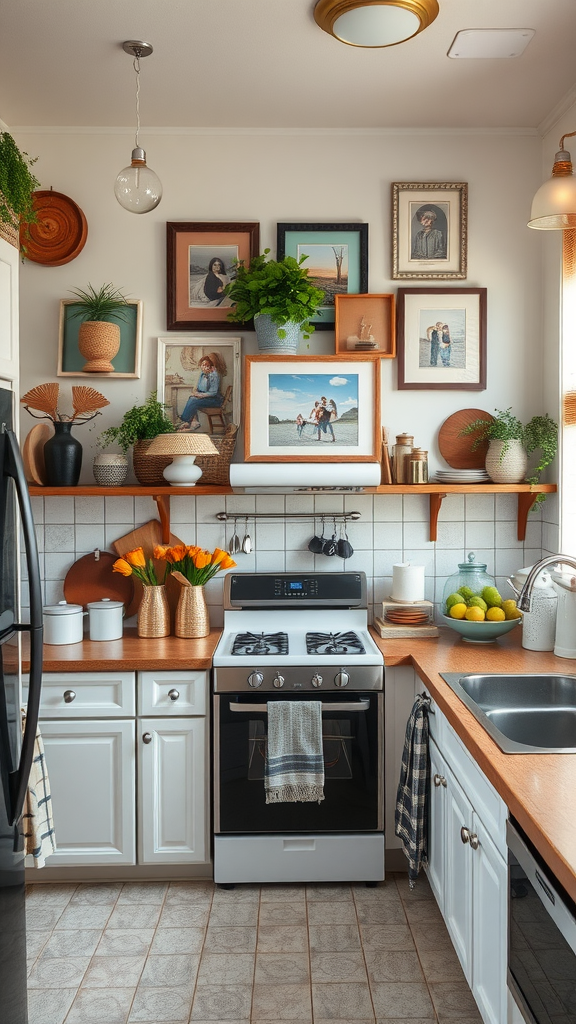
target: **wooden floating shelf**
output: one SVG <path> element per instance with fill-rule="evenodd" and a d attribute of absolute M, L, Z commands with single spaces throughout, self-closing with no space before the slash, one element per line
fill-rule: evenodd
<path fill-rule="evenodd" d="M 555 493 L 558 489 L 556 484 L 445 484 L 430 483 L 413 485 L 401 484 L 382 485 L 375 487 L 366 487 L 359 490 L 332 491 L 303 489 L 300 493 L 391 494 L 429 494 L 430 512 L 430 541 L 437 541 L 438 519 L 443 499 L 450 494 L 518 494 L 517 536 L 519 541 L 525 540 L 528 515 L 539 494 Z M 150 496 L 155 500 L 162 525 L 163 541 L 168 544 L 170 531 L 170 496 L 184 495 L 191 496 L 245 494 L 244 489 L 224 486 L 197 485 L 193 487 L 163 486 L 142 486 L 136 485 L 103 487 L 99 486 L 56 487 L 29 485 L 30 496 Z M 286 493 L 294 493 L 291 488 Z"/>

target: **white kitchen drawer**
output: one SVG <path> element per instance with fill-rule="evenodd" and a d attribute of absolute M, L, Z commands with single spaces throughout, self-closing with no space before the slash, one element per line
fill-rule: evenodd
<path fill-rule="evenodd" d="M 378 881 L 384 879 L 384 838 L 382 834 L 363 834 L 360 840 L 357 835 L 322 835 L 214 836 L 214 879 L 216 883 L 269 882 L 329 882 Z"/>
<path fill-rule="evenodd" d="M 135 716 L 135 677 L 133 672 L 76 673 L 71 671 L 60 673 L 45 673 L 42 678 L 42 686 L 40 706 L 40 719 L 130 717 Z M 23 701 L 27 702 L 27 688 L 23 688 Z"/>
<path fill-rule="evenodd" d="M 441 749 L 445 760 L 465 792 L 501 855 L 507 858 L 505 831 L 506 827 L 507 809 L 501 798 L 445 718 L 442 727 L 443 735 Z"/>
<path fill-rule="evenodd" d="M 205 671 L 164 671 L 159 672 L 139 672 L 138 677 L 138 714 L 150 716 L 204 716 L 206 712 L 206 705 L 209 674 Z"/>

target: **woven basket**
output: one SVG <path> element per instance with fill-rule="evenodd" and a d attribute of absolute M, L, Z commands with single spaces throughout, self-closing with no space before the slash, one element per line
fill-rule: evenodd
<path fill-rule="evenodd" d="M 0 220 L 0 238 L 2 238 L 10 244 L 19 249 L 19 230 L 17 226 Z"/>
<path fill-rule="evenodd" d="M 224 435 L 220 436 L 211 435 L 211 440 L 218 451 L 218 455 L 197 456 L 195 462 L 202 470 L 202 476 L 199 481 L 199 485 L 207 484 L 212 485 L 230 485 L 229 468 L 236 442 L 238 426 L 234 424 L 229 424 Z M 163 475 L 163 470 L 172 462 L 172 456 L 156 455 L 149 455 L 148 451 L 153 439 L 146 439 L 135 442 L 133 450 L 133 466 L 135 475 L 141 485 L 146 486 L 166 485 L 166 481 Z"/>
<path fill-rule="evenodd" d="M 172 456 L 156 455 L 148 455 L 148 450 L 154 438 L 137 440 L 133 447 L 133 467 L 135 476 L 142 486 L 153 486 L 157 485 L 166 486 L 167 482 L 163 475 L 163 470 L 172 462 Z"/>

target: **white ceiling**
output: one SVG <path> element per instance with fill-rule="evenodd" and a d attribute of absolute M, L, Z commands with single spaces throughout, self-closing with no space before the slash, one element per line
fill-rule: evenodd
<path fill-rule="evenodd" d="M 10 126 L 133 126 L 136 84 L 131 59 L 120 47 L 124 39 L 144 39 L 154 44 L 154 54 L 142 61 L 141 117 L 143 127 L 372 128 L 421 127 L 458 128 L 538 128 L 575 86 L 576 0 L 440 0 L 440 13 L 433 25 L 414 39 L 392 48 L 370 50 L 344 45 L 320 30 L 313 18 L 314 0 L 0 0 L 0 117 Z M 533 28 L 536 33 L 521 58 L 456 60 L 445 56 L 457 31 L 463 28 Z"/>

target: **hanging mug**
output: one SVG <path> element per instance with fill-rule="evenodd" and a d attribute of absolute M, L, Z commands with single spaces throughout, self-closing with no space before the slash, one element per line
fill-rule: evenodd
<path fill-rule="evenodd" d="M 336 522 L 334 518 L 334 531 L 332 537 L 328 540 L 326 540 L 323 546 L 323 554 L 328 556 L 332 556 L 336 554 L 338 545 L 337 543 L 336 526 Z"/>
<path fill-rule="evenodd" d="M 337 547 L 337 553 L 341 558 L 346 559 L 350 558 L 355 551 L 349 541 L 346 527 L 341 524 L 340 536 Z M 342 534 L 344 531 L 344 537 Z"/>
<path fill-rule="evenodd" d="M 323 552 L 325 542 L 324 533 L 324 521 L 322 518 L 322 536 L 318 536 L 316 533 L 316 522 L 314 521 L 315 534 L 310 541 L 307 548 L 313 553 L 318 554 Z"/>

